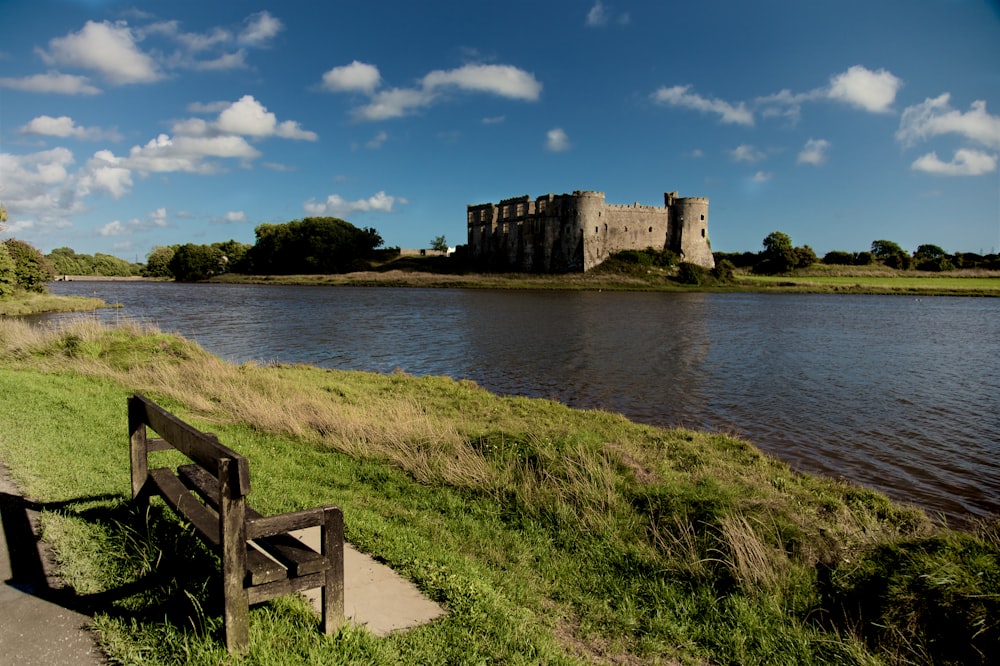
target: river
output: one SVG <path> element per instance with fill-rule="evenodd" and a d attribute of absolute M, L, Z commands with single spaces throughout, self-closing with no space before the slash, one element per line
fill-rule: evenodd
<path fill-rule="evenodd" d="M 331 368 L 446 376 L 471 380 L 496 394 L 551 398 L 573 407 L 615 410 L 638 422 L 739 434 L 799 470 L 848 479 L 881 490 L 901 501 L 916 504 L 959 524 L 1000 510 L 1000 299 L 890 296 L 510 291 L 451 289 L 221 285 L 132 282 L 71 282 L 51 284 L 51 293 L 95 296 L 124 307 L 89 314 L 110 322 L 127 319 L 151 323 L 194 340 L 213 353 L 232 361 L 298 362 Z M 65 316 L 43 315 L 32 320 L 47 321 Z"/>

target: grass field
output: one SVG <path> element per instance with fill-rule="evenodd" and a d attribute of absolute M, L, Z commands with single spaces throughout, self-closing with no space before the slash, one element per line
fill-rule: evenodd
<path fill-rule="evenodd" d="M 783 276 L 764 276 L 740 275 L 738 283 L 765 288 L 787 288 L 817 292 L 838 292 L 935 295 L 967 295 L 1000 296 L 1000 276 L 985 277 L 975 276 L 893 274 L 878 273 L 874 274 L 841 275 L 814 274 Z"/>
<path fill-rule="evenodd" d="M 985 523 L 973 532 L 951 531 L 871 490 L 794 472 L 742 440 L 722 435 L 641 426 L 609 412 L 572 410 L 551 401 L 495 397 L 474 384 L 446 378 L 322 370 L 303 366 L 229 365 L 182 338 L 132 326 L 109 330 L 85 320 L 56 331 L 0 320 L 0 457 L 29 494 L 43 505 L 44 536 L 54 547 L 64 577 L 93 609 L 100 641 L 116 663 L 365 664 L 787 663 L 816 664 L 992 663 L 1000 656 L 1000 523 Z M 159 508 L 147 516 L 130 512 L 125 398 L 138 389 L 249 457 L 254 487 L 250 503 L 267 514 L 335 502 L 344 508 L 348 540 L 405 575 L 450 611 L 446 617 L 417 629 L 380 639 L 355 626 L 324 638 L 304 603 L 291 597 L 251 611 L 251 651 L 245 659 L 229 658 L 221 646 L 217 565 L 185 527 Z"/>

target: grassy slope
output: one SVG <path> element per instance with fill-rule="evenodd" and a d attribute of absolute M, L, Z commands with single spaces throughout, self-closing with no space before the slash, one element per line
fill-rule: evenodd
<path fill-rule="evenodd" d="M 334 501 L 344 507 L 349 540 L 401 571 L 451 610 L 445 620 L 382 640 L 355 628 L 324 639 L 301 603 L 289 599 L 253 610 L 250 663 L 569 663 L 592 660 L 614 663 L 868 663 L 954 659 L 969 662 L 1000 655 L 1000 550 L 995 530 L 975 536 L 936 529 L 921 513 L 892 505 L 884 496 L 846 484 L 800 475 L 735 438 L 637 425 L 613 414 L 573 411 L 550 401 L 494 397 L 469 382 L 280 366 L 228 365 L 179 338 L 135 329 L 105 330 L 88 323 L 60 332 L 41 332 L 4 321 L 0 325 L 0 391 L 15 398 L 0 401 L 0 456 L 35 499 L 69 503 L 45 514 L 45 535 L 56 546 L 67 579 L 83 594 L 101 593 L 138 580 L 137 593 L 94 601 L 98 626 L 111 655 L 125 663 L 217 663 L 226 659 L 217 641 L 219 601 L 210 577 L 191 572 L 215 570 L 211 561 L 168 515 L 134 516 L 127 509 L 128 470 L 124 403 L 128 392 L 141 389 L 251 458 L 254 506 L 268 513 Z"/>

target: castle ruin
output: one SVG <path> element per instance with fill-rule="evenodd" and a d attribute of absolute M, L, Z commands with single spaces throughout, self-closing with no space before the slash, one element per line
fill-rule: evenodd
<path fill-rule="evenodd" d="M 678 198 L 676 192 L 664 193 L 665 206 L 606 204 L 603 191 L 575 191 L 571 194 L 548 194 L 532 200 L 528 195 L 501 200 L 499 204 L 488 203 L 467 206 L 468 250 L 472 259 L 487 268 L 545 273 L 584 272 L 600 264 L 612 254 L 624 250 L 670 250 L 678 254 L 682 260 L 710 268 L 715 266 L 707 235 L 708 198 L 698 197 Z"/>

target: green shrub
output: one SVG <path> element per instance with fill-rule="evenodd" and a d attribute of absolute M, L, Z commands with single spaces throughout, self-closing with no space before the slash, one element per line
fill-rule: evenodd
<path fill-rule="evenodd" d="M 46 283 L 54 279 L 55 271 L 51 264 L 42 253 L 28 243 L 13 238 L 5 241 L 4 244 L 14 264 L 14 273 L 17 286 L 29 292 L 46 293 Z"/>
<path fill-rule="evenodd" d="M 0 242 L 0 298 L 9 297 L 15 292 L 16 287 L 15 262 L 11 257 L 5 244 Z"/>
<path fill-rule="evenodd" d="M 678 267 L 676 279 L 679 283 L 697 286 L 703 285 L 712 281 L 712 277 L 709 270 L 699 265 L 688 262 L 682 262 Z"/>

